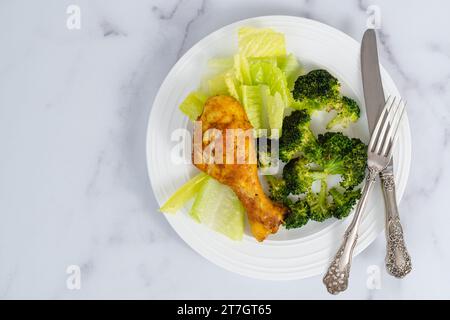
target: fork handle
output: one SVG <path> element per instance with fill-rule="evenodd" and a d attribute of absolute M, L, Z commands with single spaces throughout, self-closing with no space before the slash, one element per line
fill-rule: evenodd
<path fill-rule="evenodd" d="M 388 273 L 397 278 L 404 278 L 412 269 L 411 259 L 406 247 L 403 234 L 403 230 L 401 224 L 396 199 L 394 176 L 392 172 L 381 172 L 382 187 L 385 199 L 386 213 L 386 230 L 387 250 L 385 262 Z"/>
<path fill-rule="evenodd" d="M 355 213 L 352 220 L 345 233 L 343 242 L 338 250 L 327 271 L 323 279 L 323 281 L 329 293 L 333 294 L 337 294 L 347 289 L 353 251 L 357 243 L 358 237 L 358 231 L 363 211 L 367 202 L 368 196 L 379 173 L 378 170 L 369 167 L 369 171 L 362 191 L 362 195 L 357 205 Z"/>

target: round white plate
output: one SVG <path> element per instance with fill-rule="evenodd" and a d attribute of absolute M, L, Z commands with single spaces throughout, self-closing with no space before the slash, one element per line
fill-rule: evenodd
<path fill-rule="evenodd" d="M 178 143 L 170 139 L 175 129 L 188 128 L 188 119 L 178 109 L 178 105 L 189 92 L 196 89 L 207 70 L 208 58 L 233 55 L 237 50 L 237 31 L 240 26 L 269 27 L 285 34 L 288 52 L 294 53 L 307 71 L 318 67 L 327 69 L 341 81 L 343 93 L 357 100 L 361 107 L 361 120 L 345 133 L 368 142 L 368 133 L 360 71 L 360 44 L 342 32 L 326 25 L 309 19 L 286 16 L 265 16 L 240 21 L 222 28 L 204 38 L 191 48 L 174 66 L 164 81 L 155 99 L 148 124 L 147 145 L 147 157 L 148 171 L 157 202 L 161 205 L 184 183 L 198 171 L 191 164 L 177 164 L 171 161 L 172 148 Z M 303 278 L 323 273 L 341 242 L 343 233 L 351 217 L 341 221 L 332 218 L 323 223 L 311 222 L 301 229 L 287 231 L 282 228 L 262 243 L 258 243 L 253 237 L 247 234 L 241 242 L 235 242 L 193 221 L 187 214 L 187 209 L 175 215 L 165 215 L 169 222 L 184 241 L 207 259 L 228 270 L 255 278 L 277 280 L 286 280 Z M 381 189 L 377 187 L 372 193 L 361 225 L 359 239 L 355 252 L 356 255 L 366 248 L 384 228 L 384 204 Z M 400 130 L 399 142 L 394 153 L 394 164 L 395 168 L 398 200 L 402 197 L 405 189 L 410 166 L 411 143 L 408 120 L 405 115 Z M 399 96 L 399 92 L 387 72 L 382 68 L 381 73 L 386 94 Z"/>

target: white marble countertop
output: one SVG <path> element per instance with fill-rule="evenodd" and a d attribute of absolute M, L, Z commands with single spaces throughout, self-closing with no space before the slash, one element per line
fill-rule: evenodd
<path fill-rule="evenodd" d="M 94 1 L 90 0 L 50 1 L 11 1 L 0 2 L 0 298 L 207 298 L 289 299 L 332 298 L 382 299 L 407 298 L 450 298 L 450 250 L 445 248 L 450 241 L 448 204 L 450 148 L 450 41 L 448 36 L 450 3 L 446 1 L 369 1 L 269 0 L 233 1 L 203 0 Z M 414 270 L 405 280 L 396 280 L 387 275 L 383 267 L 385 241 L 383 235 L 354 260 L 350 290 L 338 297 L 330 296 L 322 286 L 320 277 L 288 282 L 274 282 L 250 279 L 223 270 L 198 255 L 180 239 L 157 209 L 146 171 L 145 138 L 148 117 L 155 94 L 168 71 L 182 54 L 205 35 L 229 23 L 253 16 L 283 14 L 312 18 L 342 30 L 356 39 L 361 39 L 366 23 L 366 8 L 371 4 L 379 5 L 382 15 L 380 58 L 407 100 L 413 146 L 411 173 L 406 193 L 400 207 L 410 252 L 413 258 Z M 81 8 L 81 30 L 68 30 L 66 9 L 72 3 Z M 79 265 L 81 269 L 81 290 L 69 290 L 66 285 L 68 265 Z M 367 268 L 373 264 L 381 269 L 381 289 L 373 290 L 367 288 Z"/>

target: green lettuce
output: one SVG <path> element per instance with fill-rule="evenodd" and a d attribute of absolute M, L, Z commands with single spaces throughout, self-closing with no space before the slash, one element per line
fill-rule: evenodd
<path fill-rule="evenodd" d="M 213 178 L 209 178 L 203 185 L 196 198 L 190 212 L 191 217 L 197 221 L 218 232 L 223 234 L 233 240 L 241 240 L 244 233 L 244 220 L 245 210 L 241 203 L 233 191 L 227 186 L 220 183 Z"/>
<path fill-rule="evenodd" d="M 184 114 L 188 116 L 190 120 L 195 121 L 196 121 L 203 111 L 203 108 L 205 103 L 207 99 L 207 95 L 203 93 L 198 91 L 194 91 L 189 94 L 180 105 L 179 108 Z"/>
<path fill-rule="evenodd" d="M 175 213 L 181 209 L 188 201 L 198 194 L 201 189 L 203 185 L 209 178 L 208 174 L 203 173 L 199 173 L 194 177 L 187 182 L 182 186 L 161 206 L 160 211 L 166 213 Z"/>
<path fill-rule="evenodd" d="M 239 54 L 245 57 L 265 57 L 286 55 L 285 38 L 282 33 L 276 32 L 268 28 L 260 29 L 262 28 L 243 27 L 238 30 L 238 40 Z"/>

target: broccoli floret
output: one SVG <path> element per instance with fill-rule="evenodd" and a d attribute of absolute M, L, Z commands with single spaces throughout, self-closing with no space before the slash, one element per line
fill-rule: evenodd
<path fill-rule="evenodd" d="M 317 140 L 309 127 L 310 117 L 306 111 L 302 110 L 298 110 L 283 119 L 282 135 L 279 141 L 279 156 L 282 161 L 287 162 L 294 157 L 297 153 L 302 152 L 304 156 L 311 160 L 320 158 L 320 148 L 318 147 Z"/>
<path fill-rule="evenodd" d="M 292 95 L 296 99 L 294 108 L 300 108 L 283 120 L 282 136 L 279 141 L 279 155 L 281 160 L 287 163 L 283 170 L 283 181 L 272 177 L 268 178 L 272 199 L 281 202 L 291 210 L 285 221 L 286 229 L 302 227 L 309 220 L 322 221 L 333 216 L 340 219 L 347 216 L 360 196 L 360 190 L 353 190 L 364 178 L 367 159 L 367 147 L 360 139 L 352 139 L 339 132 L 328 132 L 316 138 L 310 129 L 310 116 L 313 111 L 318 110 L 329 111 L 333 109 L 337 111 L 337 115 L 327 126 L 339 125 L 345 128 L 350 122 L 354 122 L 359 118 L 360 112 L 357 102 L 347 97 L 339 97 L 339 81 L 324 70 L 315 70 L 304 76 L 298 78 Z M 327 190 L 327 176 L 336 174 L 341 175 L 340 187 Z M 305 199 L 294 202 L 288 198 L 289 194 L 297 195 L 306 194 Z M 321 190 L 317 193 L 312 192 L 312 183 L 317 180 L 321 182 Z M 333 201 L 328 200 L 333 197 Z"/>
<path fill-rule="evenodd" d="M 318 144 L 317 139 L 309 128 L 303 132 L 303 137 L 301 147 L 301 151 L 302 155 L 310 161 L 312 162 L 316 162 L 317 160 L 321 158 L 321 149 Z"/>
<path fill-rule="evenodd" d="M 350 212 L 361 195 L 361 190 L 345 190 L 344 192 L 340 192 L 337 188 L 330 188 L 329 192 L 333 199 L 333 216 L 339 219 L 341 219 L 348 216 Z"/>
<path fill-rule="evenodd" d="M 360 139 L 354 138 L 352 140 L 352 147 L 350 151 L 344 156 L 343 161 L 344 168 L 341 174 L 343 180 L 341 183 L 342 186 L 347 189 L 351 189 L 359 184 L 364 180 L 365 174 L 365 170 L 367 162 L 367 147 Z"/>
<path fill-rule="evenodd" d="M 309 220 L 310 209 L 308 203 L 304 200 L 298 200 L 297 202 L 293 203 L 292 203 L 288 206 L 290 210 L 285 220 L 285 227 L 288 229 L 298 228 L 306 224 Z"/>
<path fill-rule="evenodd" d="M 328 196 L 327 185 L 325 181 L 321 179 L 321 188 L 319 193 L 308 192 L 305 199 L 309 206 L 310 210 L 310 219 L 321 222 L 328 218 L 332 217 L 333 211 L 333 204 L 328 202 Z"/>
<path fill-rule="evenodd" d="M 340 85 L 338 79 L 333 77 L 328 71 L 321 69 L 311 71 L 305 75 L 298 77 L 295 83 L 293 91 L 292 90 L 293 97 L 296 101 L 297 107 L 311 111 L 315 110 L 322 109 L 326 106 L 329 108 L 332 107 L 340 101 L 339 95 Z"/>
<path fill-rule="evenodd" d="M 314 162 L 304 156 L 288 161 L 283 170 L 284 185 L 277 179 L 277 183 L 283 187 L 283 192 L 280 198 L 284 198 L 284 204 L 290 208 L 291 212 L 286 221 L 287 227 L 292 228 L 298 227 L 306 223 L 307 218 L 317 221 L 322 221 L 333 216 L 340 219 L 347 216 L 360 196 L 360 191 L 352 189 L 363 180 L 367 158 L 366 147 L 360 139 L 352 139 L 339 132 L 328 132 L 319 136 L 317 140 L 322 156 L 318 161 Z M 329 175 L 340 174 L 342 178 L 339 186 L 328 191 L 326 182 Z M 304 199 L 294 203 L 286 197 L 290 193 L 295 195 L 306 194 Z M 320 180 L 321 186 L 319 193 L 312 192 L 312 185 L 315 180 Z M 328 201 L 331 195 L 334 201 Z"/>
<path fill-rule="evenodd" d="M 327 162 L 332 161 L 337 158 L 339 159 L 344 157 L 351 149 L 353 147 L 352 140 L 340 132 L 327 132 L 318 136 L 318 141 L 322 150 L 322 162 Z"/>
<path fill-rule="evenodd" d="M 337 114 L 327 125 L 327 130 L 337 125 L 346 128 L 349 124 L 357 121 L 360 116 L 360 109 L 355 100 L 345 96 L 341 97 L 339 92 L 340 90 L 340 84 L 337 78 L 333 77 L 328 71 L 319 68 L 297 78 L 292 94 L 294 99 L 292 106 L 295 109 L 302 109 L 311 114 L 315 111 L 328 111 L 335 110 Z"/>
<path fill-rule="evenodd" d="M 350 123 L 354 123 L 359 119 L 360 115 L 360 109 L 356 101 L 348 97 L 343 96 L 340 103 L 336 104 L 334 109 L 337 111 L 337 115 L 327 124 L 327 130 L 337 125 L 341 126 L 343 128 L 347 128 Z"/>
<path fill-rule="evenodd" d="M 277 178 L 273 176 L 265 176 L 267 182 L 269 186 L 269 190 L 270 194 L 269 197 L 273 200 L 281 203 L 285 203 L 289 194 L 289 192 L 286 186 L 286 182 L 282 179 Z"/>
<path fill-rule="evenodd" d="M 330 175 L 334 175 L 338 174 L 342 176 L 341 186 L 347 189 L 351 189 L 361 183 L 364 178 L 367 159 L 367 150 L 365 145 L 361 140 L 354 138 L 352 139 L 339 132 L 328 132 L 318 137 L 318 147 L 320 148 L 322 156 L 318 161 L 313 162 L 305 157 L 293 159 L 287 163 L 283 170 L 283 177 L 286 182 L 287 189 L 293 194 L 298 194 L 308 192 L 314 180 L 325 180 Z"/>
<path fill-rule="evenodd" d="M 359 139 L 355 138 L 351 139 L 339 132 L 328 132 L 322 135 L 319 135 L 318 140 L 322 150 L 322 160 L 320 164 L 325 174 L 329 175 L 340 174 L 342 178 L 341 185 L 348 190 L 360 184 L 364 178 L 367 159 L 367 152 L 366 145 Z"/>
<path fill-rule="evenodd" d="M 286 187 L 289 193 L 295 194 L 299 194 L 304 193 L 310 190 L 313 182 L 318 179 L 322 177 L 321 172 L 316 170 L 313 166 L 307 159 L 302 157 L 302 158 L 293 159 L 287 163 L 283 170 L 283 178 L 286 183 Z"/>

